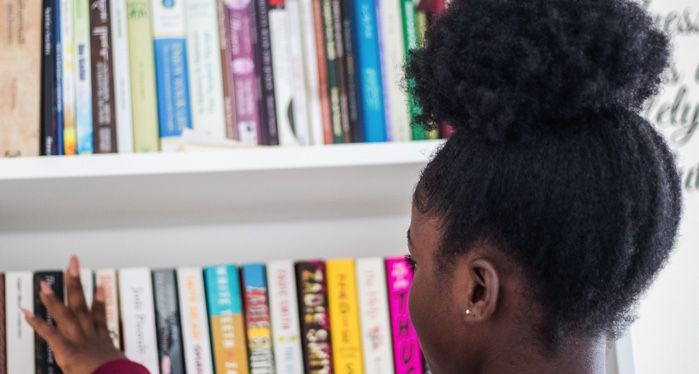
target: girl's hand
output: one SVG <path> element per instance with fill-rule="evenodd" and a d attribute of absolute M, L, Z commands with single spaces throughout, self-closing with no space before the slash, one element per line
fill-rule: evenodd
<path fill-rule="evenodd" d="M 39 336 L 43 338 L 54 352 L 56 361 L 63 371 L 68 374 L 88 374 L 92 373 L 103 364 L 115 360 L 125 358 L 124 354 L 114 347 L 107 328 L 104 302 L 105 298 L 104 290 L 100 287 L 96 291 L 90 312 L 87 308 L 79 275 L 79 264 L 77 258 L 73 256 L 66 271 L 67 306 L 57 299 L 48 283 L 42 281 L 41 286 L 40 299 L 56 322 L 55 327 L 39 317 L 35 316 L 28 310 L 24 310 L 25 318 Z"/>

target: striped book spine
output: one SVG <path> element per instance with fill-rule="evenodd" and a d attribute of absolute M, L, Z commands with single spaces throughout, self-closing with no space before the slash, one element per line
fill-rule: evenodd
<path fill-rule="evenodd" d="M 111 340 L 116 348 L 121 349 L 120 315 L 119 299 L 118 292 L 118 281 L 116 269 L 99 269 L 95 271 L 95 286 L 98 288 L 102 287 L 105 298 L 105 310 L 107 326 Z"/>
<path fill-rule="evenodd" d="M 269 373 L 274 371 L 274 365 L 272 339 L 268 301 L 268 294 L 265 267 L 263 264 L 248 264 L 243 266 L 242 271 L 242 275 L 245 305 L 245 314 L 249 351 L 249 358 L 251 373 L 256 374 Z"/>
<path fill-rule="evenodd" d="M 293 262 L 289 261 L 274 261 L 267 264 L 267 270 L 270 304 L 270 309 L 276 370 L 277 373 L 294 374 L 303 374 L 303 357 L 301 343 L 296 285 Z"/>
<path fill-rule="evenodd" d="M 357 260 L 357 284 L 359 296 L 360 316 L 362 332 L 362 342 L 366 374 L 394 373 L 392 357 L 391 330 L 390 326 L 386 285 L 386 277 L 383 258 L 363 258 Z"/>
<path fill-rule="evenodd" d="M 327 273 L 328 301 L 333 351 L 334 373 L 341 374 L 363 374 L 363 364 L 358 302 L 357 293 L 355 262 L 350 259 L 333 259 L 326 262 Z"/>
<path fill-rule="evenodd" d="M 213 373 L 213 366 L 211 354 L 210 336 L 208 326 L 206 304 L 202 269 L 198 267 L 187 267 L 185 268 L 178 268 L 177 272 L 182 328 L 182 332 L 186 372 L 193 373 Z"/>
<path fill-rule="evenodd" d="M 5 293 L 6 341 L 7 342 L 6 353 L 7 374 L 26 374 L 35 372 L 35 364 L 34 357 L 35 347 L 34 332 L 25 319 L 21 309 L 34 311 L 33 282 L 32 273 L 28 272 L 7 272 L 5 275 Z"/>
<path fill-rule="evenodd" d="M 300 320 L 302 337 L 302 345 L 304 357 L 304 369 L 306 373 L 333 373 L 332 350 L 327 297 L 327 283 L 324 261 L 304 261 L 296 263 L 295 267 L 298 291 Z"/>
<path fill-rule="evenodd" d="M 62 58 L 63 84 L 63 126 L 64 155 L 76 155 L 76 109 L 75 105 L 76 99 L 76 79 L 75 44 L 74 27 L 73 0 L 61 0 L 61 18 Z"/>
<path fill-rule="evenodd" d="M 151 373 L 159 373 L 159 364 L 157 346 L 153 291 L 151 273 L 148 268 L 129 268 L 120 270 L 118 274 L 120 312 L 123 329 L 124 352 L 127 358 L 144 366 Z"/>
<path fill-rule="evenodd" d="M 390 312 L 395 369 L 395 373 L 399 374 L 416 373 L 422 373 L 423 368 L 422 359 L 418 338 L 410 318 L 408 303 L 413 274 L 403 257 L 386 259 L 387 286 Z"/>
<path fill-rule="evenodd" d="M 238 267 L 231 265 L 219 265 L 205 268 L 204 273 L 206 288 L 207 307 L 212 338 L 212 347 L 214 359 L 214 366 L 217 373 L 232 373 L 245 374 L 249 373 L 244 321 Z"/>
<path fill-rule="evenodd" d="M 183 0 L 172 0 L 166 1 L 152 0 L 152 25 L 153 29 L 159 126 L 160 130 L 161 145 L 162 151 L 172 151 L 178 149 L 178 140 L 184 128 L 192 128 L 190 104 L 185 17 L 185 10 Z"/>
<path fill-rule="evenodd" d="M 158 348 L 158 354 L 161 372 L 176 374 L 184 374 L 185 372 L 180 311 L 178 300 L 177 274 L 174 269 L 161 269 L 152 272 L 153 287 L 155 310 L 155 319 Z"/>
<path fill-rule="evenodd" d="M 90 4 L 90 0 L 73 0 L 73 15 L 75 46 L 75 60 L 77 65 L 75 94 L 76 128 L 76 150 L 78 154 L 89 154 L 93 153 L 93 127 L 92 122 L 93 118 L 92 107 L 92 88 L 90 26 L 89 8 Z"/>
<path fill-rule="evenodd" d="M 119 153 L 133 153 L 134 147 L 131 101 L 131 87 L 129 67 L 129 54 L 127 16 L 127 5 L 125 0 L 110 0 L 110 22 L 112 42 L 114 87 L 114 103 L 116 124 L 117 148 Z"/>

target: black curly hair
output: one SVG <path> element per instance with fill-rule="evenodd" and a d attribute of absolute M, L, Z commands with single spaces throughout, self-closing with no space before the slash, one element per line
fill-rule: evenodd
<path fill-rule="evenodd" d="M 405 69 L 408 88 L 422 108 L 416 122 L 431 129 L 444 121 L 455 127 L 455 132 L 424 170 L 414 195 L 414 206 L 422 213 L 438 217 L 443 224 L 438 260 L 440 271 L 447 271 L 451 258 L 486 240 L 514 260 L 530 281 L 530 291 L 544 312 L 539 332 L 547 347 L 557 347 L 576 336 L 613 333 L 630 321 L 634 303 L 663 267 L 674 244 L 681 213 L 680 182 L 671 151 L 656 130 L 638 114 L 644 102 L 658 91 L 660 76 L 669 63 L 669 41 L 637 3 L 625 0 L 455 0 L 427 31 L 425 46 L 412 52 Z"/>

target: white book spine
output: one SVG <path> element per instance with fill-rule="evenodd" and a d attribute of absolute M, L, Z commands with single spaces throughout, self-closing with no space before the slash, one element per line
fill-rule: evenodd
<path fill-rule="evenodd" d="M 289 44 L 288 48 L 289 54 L 288 59 L 291 69 L 290 83 L 292 91 L 293 116 L 293 128 L 297 141 L 299 145 L 311 145 L 310 132 L 310 126 L 305 84 L 305 79 L 303 47 L 303 30 L 300 21 L 300 7 L 299 0 L 287 0 L 285 2 L 288 20 L 288 40 Z"/>
<path fill-rule="evenodd" d="M 122 0 L 111 0 L 110 7 L 113 65 L 114 88 L 117 134 L 117 149 L 119 153 L 133 153 L 133 128 L 130 91 L 131 93 L 128 47 L 127 20 L 126 1 Z"/>
<path fill-rule="evenodd" d="M 215 139 L 225 139 L 226 135 L 223 99 L 221 60 L 219 42 L 218 18 L 216 0 L 185 0 L 185 7 L 187 30 L 187 56 L 189 75 L 192 122 L 194 131 Z"/>
<path fill-rule="evenodd" d="M 83 290 L 84 296 L 88 309 L 91 309 L 95 287 L 94 289 L 94 275 L 92 270 L 83 268 L 80 271 L 80 279 Z"/>
<path fill-rule="evenodd" d="M 183 346 L 186 371 L 190 373 L 213 373 L 213 368 L 205 297 L 202 268 L 196 267 L 187 267 L 185 268 L 178 268 L 177 272 L 180 312 L 182 328 Z"/>
<path fill-rule="evenodd" d="M 119 270 L 119 291 L 123 331 L 124 352 L 127 358 L 144 366 L 153 374 L 159 373 L 153 295 L 151 273 L 148 268 L 130 268 Z"/>
<path fill-rule="evenodd" d="M 5 290 L 6 344 L 7 374 L 21 374 L 34 373 L 35 369 L 34 352 L 35 352 L 34 341 L 34 332 L 25 319 L 22 309 L 26 309 L 30 311 L 34 311 L 33 282 L 33 274 L 30 272 L 7 272 L 5 275 Z"/>
<path fill-rule="evenodd" d="M 274 261 L 267 264 L 267 270 L 269 301 L 275 363 L 277 373 L 294 374 L 303 374 L 303 359 L 301 343 L 296 285 L 294 267 L 292 261 Z"/>
<path fill-rule="evenodd" d="M 269 10 L 268 14 L 272 53 L 272 68 L 273 72 L 277 122 L 280 145 L 297 145 L 298 143 L 292 128 L 293 118 L 292 93 L 292 84 L 290 56 L 290 47 L 288 14 L 286 8 L 274 8 Z"/>
<path fill-rule="evenodd" d="M 357 260 L 356 265 L 362 340 L 365 374 L 374 374 L 393 373 L 392 348 L 386 285 L 386 277 L 383 258 L 365 258 Z"/>
<path fill-rule="evenodd" d="M 95 287 L 103 287 L 105 299 L 105 306 L 107 327 L 111 338 L 115 347 L 121 349 L 121 337 L 119 321 L 120 320 L 117 273 L 115 269 L 100 269 L 95 272 Z"/>
<path fill-rule="evenodd" d="M 302 25 L 303 47 L 304 79 L 306 90 L 306 94 L 309 111 L 309 120 L 311 144 L 316 145 L 324 145 L 324 138 L 320 98 L 320 85 L 319 81 L 315 40 L 315 35 L 312 0 L 299 0 L 300 16 L 298 20 Z"/>
<path fill-rule="evenodd" d="M 385 95 L 388 99 L 386 115 L 390 117 L 386 123 L 390 123 L 390 140 L 395 141 L 411 141 L 409 106 L 407 95 L 402 89 L 403 67 L 405 60 L 403 41 L 402 23 L 400 9 L 401 1 L 389 1 L 379 0 L 380 28 L 380 37 L 382 42 L 383 50 L 381 63 L 385 74 L 385 80 L 384 87 L 386 91 Z"/>

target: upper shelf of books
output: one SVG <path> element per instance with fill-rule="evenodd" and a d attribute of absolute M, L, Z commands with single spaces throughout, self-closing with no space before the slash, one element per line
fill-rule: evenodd
<path fill-rule="evenodd" d="M 356 144 L 310 147 L 261 147 L 201 152 L 96 155 L 67 157 L 31 157 L 0 160 L 0 231 L 62 229 L 88 229 L 101 227 L 271 221 L 294 219 L 320 219 L 334 217 L 406 214 L 410 205 L 410 195 L 420 170 L 442 142 L 437 140 L 419 142 Z"/>

